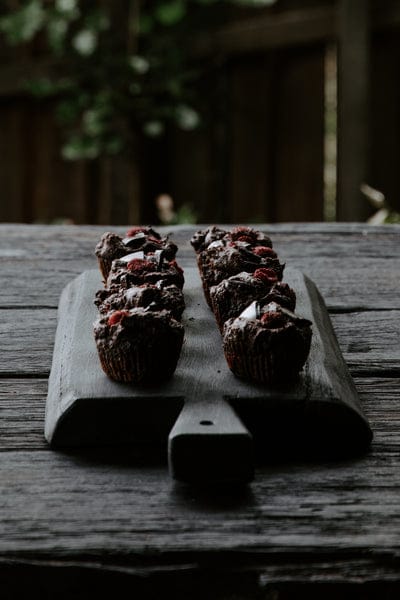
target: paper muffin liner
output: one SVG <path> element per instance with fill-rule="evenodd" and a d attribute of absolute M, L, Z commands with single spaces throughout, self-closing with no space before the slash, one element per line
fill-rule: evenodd
<path fill-rule="evenodd" d="M 224 330 L 223 347 L 226 360 L 231 371 L 238 377 L 259 383 L 266 384 L 284 383 L 292 381 L 298 377 L 308 357 L 311 340 L 311 336 L 303 335 L 298 332 L 280 332 L 272 335 L 269 340 L 253 342 L 246 334 L 246 330 L 237 328 L 233 333 L 229 324 Z"/>
<path fill-rule="evenodd" d="M 101 344 L 97 344 L 97 348 L 102 368 L 106 375 L 116 381 L 129 383 L 152 382 L 164 381 L 172 376 L 176 368 L 182 346 L 183 335 L 181 341 L 175 340 L 170 345 L 167 353 L 161 353 L 159 349 L 158 345 L 148 346 L 148 345 L 138 348 L 130 344 L 126 344 L 122 347 L 106 347 Z"/>

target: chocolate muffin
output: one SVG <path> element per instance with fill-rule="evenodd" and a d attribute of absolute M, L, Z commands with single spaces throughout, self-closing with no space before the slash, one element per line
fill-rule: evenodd
<path fill-rule="evenodd" d="M 255 300 L 259 301 L 265 304 L 273 301 L 285 308 L 294 311 L 296 303 L 296 296 L 294 291 L 285 283 L 279 282 L 276 273 L 272 269 L 264 268 L 259 268 L 252 274 L 245 272 L 240 273 L 223 280 L 217 285 L 210 288 L 210 292 L 211 306 L 215 316 L 218 325 L 221 331 L 224 324 L 228 319 L 237 317 L 250 304 Z"/>
<path fill-rule="evenodd" d="M 131 229 L 127 232 L 127 236 L 123 238 L 113 233 L 109 232 L 104 233 L 95 249 L 95 253 L 97 257 L 100 270 L 102 274 L 104 281 L 106 281 L 113 261 L 137 251 L 142 251 L 146 254 L 151 252 L 162 251 L 166 259 L 171 260 L 175 257 L 177 250 L 177 246 L 166 238 L 162 238 L 157 232 L 150 227 L 136 227 Z"/>
<path fill-rule="evenodd" d="M 239 226 L 232 229 L 228 234 L 229 241 L 247 243 L 252 247 L 261 246 L 268 247 L 272 248 L 272 243 L 270 238 L 265 233 L 246 226 Z"/>
<path fill-rule="evenodd" d="M 180 354 L 184 336 L 184 330 L 183 325 L 171 317 L 170 313 L 165 310 L 157 312 L 142 308 L 111 312 L 108 316 L 102 317 L 94 323 L 94 336 L 102 368 L 106 374 L 115 381 L 136 383 L 145 382 L 157 383 L 167 379 L 174 373 Z"/>
<path fill-rule="evenodd" d="M 184 297 L 181 289 L 174 285 L 167 285 L 164 280 L 160 280 L 153 284 L 147 284 L 135 285 L 127 289 L 123 288 L 103 289 L 97 292 L 94 302 L 99 310 L 100 314 L 105 315 L 112 311 L 123 310 L 140 307 L 147 308 L 152 311 L 168 310 L 176 320 L 180 320 L 185 306 Z"/>
<path fill-rule="evenodd" d="M 179 266 L 175 260 L 169 261 L 165 260 L 161 251 L 155 253 L 146 255 L 135 253 L 122 258 L 113 262 L 106 284 L 106 287 L 114 292 L 120 287 L 125 289 L 142 284 L 155 284 L 162 279 L 165 285 L 175 285 L 181 289 L 184 284 L 184 280 L 183 269 Z"/>
<path fill-rule="evenodd" d="M 191 239 L 191 243 L 196 253 L 200 253 L 209 247 L 213 242 L 220 241 L 225 245 L 229 244 L 231 242 L 240 242 L 250 246 L 250 247 L 263 246 L 272 248 L 272 243 L 270 239 L 265 233 L 249 227 L 235 227 L 230 232 L 215 226 L 215 225 L 205 230 L 201 230 L 195 233 Z"/>
<path fill-rule="evenodd" d="M 221 240 L 226 236 L 228 232 L 226 230 L 219 228 L 215 226 L 215 225 L 205 230 L 200 230 L 194 234 L 190 241 L 196 253 L 198 253 L 204 250 L 212 243 L 216 241 Z"/>
<path fill-rule="evenodd" d="M 277 280 L 281 280 L 283 275 L 284 265 L 280 263 L 275 252 L 270 248 L 265 246 L 257 247 L 253 251 L 242 245 L 237 245 L 241 242 L 231 242 L 225 247 L 220 240 L 212 244 L 205 250 L 198 254 L 198 264 L 203 286 L 205 297 L 211 307 L 211 302 L 209 290 L 213 286 L 217 285 L 223 280 L 239 273 L 244 272 L 252 273 L 260 268 L 266 268 L 272 270 L 276 273 Z"/>
<path fill-rule="evenodd" d="M 295 379 L 305 364 L 310 349 L 312 333 L 310 321 L 298 316 L 274 302 L 264 304 L 254 301 L 236 318 L 229 319 L 225 324 L 223 330 L 223 344 L 225 356 L 229 367 L 236 376 L 263 384 L 284 383 Z"/>

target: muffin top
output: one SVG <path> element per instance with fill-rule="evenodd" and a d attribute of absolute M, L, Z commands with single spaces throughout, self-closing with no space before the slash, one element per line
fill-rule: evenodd
<path fill-rule="evenodd" d="M 179 266 L 175 260 L 167 260 L 164 255 L 162 249 L 146 255 L 139 253 L 134 253 L 113 262 L 107 281 L 106 288 L 115 290 L 115 286 L 120 286 L 126 289 L 136 285 L 146 284 L 144 283 L 156 284 L 159 280 L 163 280 L 166 285 L 175 285 L 182 289 L 184 281 L 183 269 Z"/>
<path fill-rule="evenodd" d="M 210 285 L 215 285 L 227 277 L 238 274 L 242 272 L 254 273 L 257 269 L 266 268 L 275 272 L 277 280 L 281 280 L 283 275 L 284 265 L 279 260 L 273 250 L 263 246 L 269 253 L 258 253 L 251 250 L 237 242 L 230 242 L 227 246 L 219 245 L 212 245 L 206 250 L 199 254 L 199 262 L 205 279 L 209 280 Z"/>
<path fill-rule="evenodd" d="M 199 253 L 207 249 L 214 243 L 219 241 L 224 246 L 232 242 L 244 244 L 251 247 L 262 246 L 272 248 L 272 243 L 270 239 L 265 233 L 249 227 L 236 227 L 229 231 L 213 226 L 205 230 L 201 230 L 195 233 L 191 239 L 191 243 L 196 252 Z"/>
<path fill-rule="evenodd" d="M 247 334 L 255 339 L 261 335 L 278 335 L 292 329 L 299 331 L 311 336 L 311 321 L 299 316 L 275 302 L 270 302 L 266 303 L 257 301 L 253 301 L 238 317 L 229 319 L 225 324 L 224 329 L 224 335 L 228 335 L 230 331 L 239 330 L 246 331 Z"/>
<path fill-rule="evenodd" d="M 169 241 L 167 237 L 163 238 L 154 230 L 150 227 L 137 227 L 128 231 L 125 238 L 110 232 L 105 232 L 96 246 L 95 251 L 97 257 L 112 260 L 117 259 L 135 251 L 142 250 L 147 254 L 159 250 L 163 250 L 165 257 L 171 260 L 175 257 L 177 251 L 177 247 L 174 243 Z"/>
<path fill-rule="evenodd" d="M 152 311 L 146 308 L 139 307 L 127 310 L 120 310 L 114 311 L 105 316 L 100 317 L 93 325 L 94 333 L 97 344 L 101 344 L 105 347 L 113 348 L 116 344 L 123 349 L 125 342 L 140 348 L 144 343 L 151 345 L 155 343 L 166 336 L 171 336 L 171 339 L 177 338 L 182 339 L 184 332 L 183 325 L 173 318 L 168 310 Z"/>
<path fill-rule="evenodd" d="M 123 288 L 103 289 L 99 290 L 96 294 L 94 303 L 98 308 L 101 314 L 106 314 L 111 311 L 139 307 L 148 307 L 149 310 L 155 311 L 159 311 L 164 308 L 171 311 L 175 318 L 180 318 L 185 306 L 183 294 L 180 288 L 163 280 L 159 280 L 154 284 L 146 284 L 134 285 L 127 289 Z"/>
<path fill-rule="evenodd" d="M 294 291 L 288 284 L 279 282 L 275 271 L 264 267 L 258 269 L 253 273 L 242 272 L 225 279 L 221 281 L 218 285 L 211 287 L 210 294 L 214 310 L 223 308 L 222 312 L 230 316 L 236 316 L 253 300 L 258 300 L 264 303 L 268 303 L 273 301 L 290 310 L 294 311 L 296 303 L 296 296 Z"/>

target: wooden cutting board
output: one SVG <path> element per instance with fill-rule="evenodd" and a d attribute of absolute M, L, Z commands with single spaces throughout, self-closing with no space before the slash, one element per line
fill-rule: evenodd
<path fill-rule="evenodd" d="M 212 314 L 204 299 L 196 266 L 185 270 L 185 292 L 186 308 L 184 313 L 185 341 L 175 374 L 168 382 L 158 386 L 116 383 L 108 378 L 101 369 L 93 336 L 92 324 L 97 317 L 97 310 L 93 302 L 96 290 L 103 286 L 98 271 L 85 271 L 65 288 L 60 299 L 58 324 L 46 406 L 45 437 L 53 447 L 109 446 L 131 444 L 146 447 L 156 444 L 167 444 L 170 473 L 176 479 L 189 482 L 239 483 L 249 481 L 253 478 L 255 461 L 270 462 L 304 457 L 313 459 L 342 457 L 365 451 L 373 436 L 364 415 L 352 380 L 342 356 L 324 303 L 314 284 L 299 271 L 287 268 L 284 279 L 297 293 L 297 314 L 312 320 L 313 336 L 309 358 L 297 382 L 271 388 L 239 380 L 229 371 L 223 355 L 221 337 Z"/>

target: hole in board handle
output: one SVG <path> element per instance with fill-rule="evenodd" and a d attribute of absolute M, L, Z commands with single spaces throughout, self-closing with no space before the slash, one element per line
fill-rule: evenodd
<path fill-rule="evenodd" d="M 207 426 L 212 426 L 214 424 L 213 421 L 207 420 L 202 420 L 201 422 L 200 420 L 200 425 Z"/>

